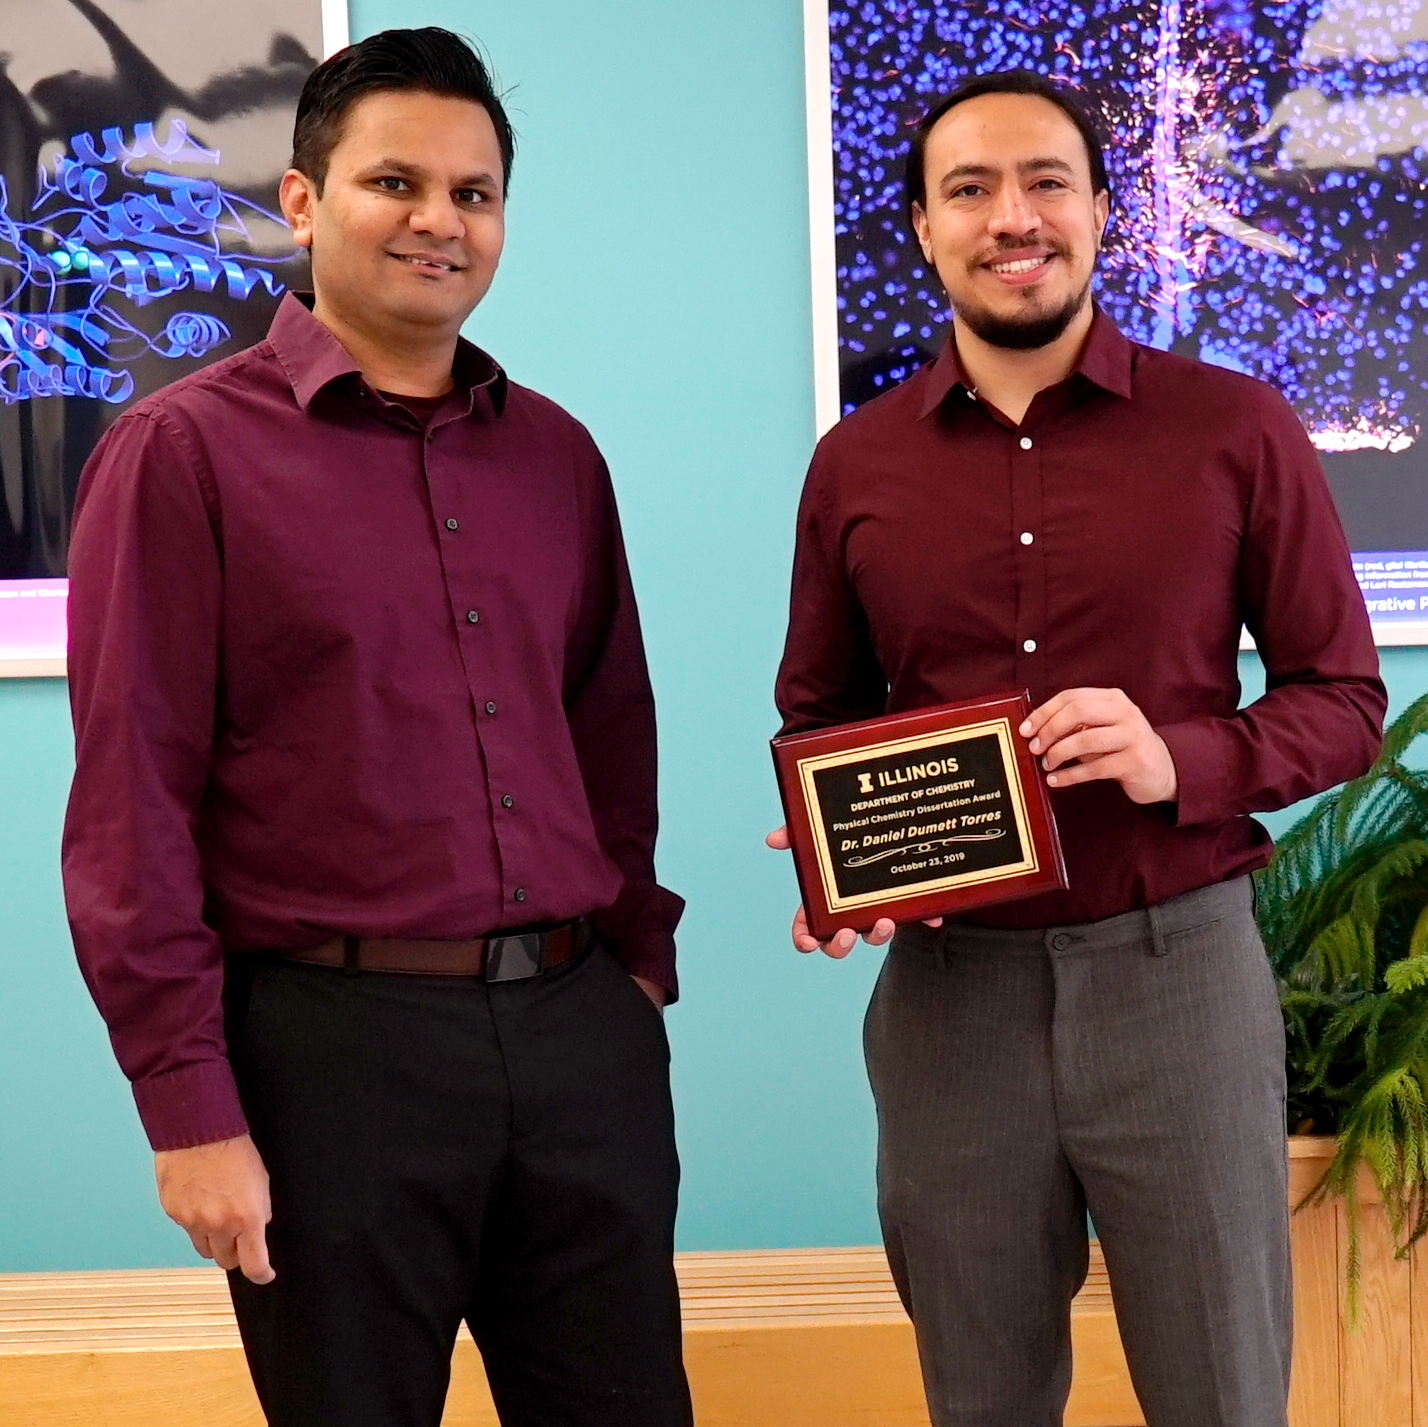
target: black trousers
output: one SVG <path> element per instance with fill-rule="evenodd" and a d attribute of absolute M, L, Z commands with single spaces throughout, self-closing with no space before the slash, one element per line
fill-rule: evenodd
<path fill-rule="evenodd" d="M 513 982 L 346 972 L 264 957 L 230 958 L 227 991 L 230 1051 L 253 1136 L 271 1177 L 273 1215 L 268 1237 L 276 1281 L 260 1288 L 231 1273 L 233 1302 L 258 1395 L 271 1427 L 438 1427 L 456 1333 L 464 1318 L 481 1352 L 504 1427 L 689 1427 L 692 1417 L 682 1364 L 672 1239 L 678 1175 L 663 1021 L 641 989 L 599 948 L 543 976 Z"/>

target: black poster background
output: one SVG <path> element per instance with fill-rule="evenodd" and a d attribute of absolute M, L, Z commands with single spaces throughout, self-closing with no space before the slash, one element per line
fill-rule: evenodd
<path fill-rule="evenodd" d="M 285 287 L 304 286 L 305 267 L 276 215 L 276 184 L 290 157 L 292 114 L 303 83 L 323 52 L 319 0 L 0 0 L 0 173 L 5 189 L 0 222 L 0 526 L 0 579 L 64 576 L 74 491 L 82 465 L 100 435 L 128 405 L 179 377 L 261 339 Z M 133 389 L 118 403 L 77 389 L 104 384 L 111 394 Z M 23 390 L 34 381 L 60 386 L 59 395 Z"/>

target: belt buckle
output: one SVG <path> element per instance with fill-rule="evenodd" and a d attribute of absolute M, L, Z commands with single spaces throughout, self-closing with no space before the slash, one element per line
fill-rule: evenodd
<path fill-rule="evenodd" d="M 540 974 L 543 968 L 543 954 L 544 936 L 540 931 L 488 938 L 484 979 L 489 982 L 500 982 L 527 979 Z"/>

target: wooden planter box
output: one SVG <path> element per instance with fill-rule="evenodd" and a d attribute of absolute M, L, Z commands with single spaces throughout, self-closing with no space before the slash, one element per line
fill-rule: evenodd
<path fill-rule="evenodd" d="M 1290 1427 L 1428 1427 L 1428 1244 L 1403 1261 L 1395 1257 L 1385 1211 L 1371 1176 L 1364 1170 L 1359 1179 L 1360 1302 L 1357 1327 L 1349 1327 L 1345 1298 L 1347 1235 L 1343 1203 L 1335 1198 L 1304 1209 L 1290 1218 L 1294 1279 L 1295 1343 L 1290 1404 Z M 1290 1205 L 1296 1206 L 1320 1178 L 1335 1152 L 1333 1137 L 1290 1136 L 1289 1144 Z"/>

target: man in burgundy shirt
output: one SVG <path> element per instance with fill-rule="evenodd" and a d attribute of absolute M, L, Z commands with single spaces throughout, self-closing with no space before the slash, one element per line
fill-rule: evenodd
<path fill-rule="evenodd" d="M 683 904 L 654 881 L 655 735 L 651 694 L 609 476 L 586 430 L 457 335 L 496 272 L 514 139 L 483 65 L 455 35 L 428 29 L 388 31 L 345 50 L 315 70 L 303 92 L 281 202 L 299 244 L 311 249 L 314 301 L 285 297 L 266 341 L 160 391 L 114 424 L 85 470 L 71 555 L 71 685 L 78 759 L 63 848 L 66 894 L 78 955 L 152 1140 L 163 1207 L 229 1275 L 262 1407 L 279 1427 L 436 1427 L 459 1322 L 470 1323 L 503 1421 L 593 1427 L 684 1427 L 690 1420 L 671 1256 L 677 1174 L 661 1006 L 674 995 L 673 931 Z"/>
<path fill-rule="evenodd" d="M 890 1261 L 915 1325 L 935 1427 L 1047 1427 L 1060 1422 L 1070 1379 L 1069 1306 L 1086 1273 L 1088 1207 L 1105 1253 L 1132 1376 L 1150 1427 L 1284 1427 L 1290 1343 L 1282 1027 L 1273 981 L 1254 927 L 1249 873 L 1268 859 L 1270 839 L 1248 814 L 1278 808 L 1364 770 L 1377 749 L 1385 700 L 1364 608 L 1317 458 L 1289 406 L 1269 388 L 1242 376 L 1132 344 L 1090 303 L 1089 284 L 1110 198 L 1095 132 L 1061 90 L 1030 74 L 975 78 L 931 111 L 908 158 L 908 205 L 919 242 L 951 298 L 953 333 L 936 362 L 847 418 L 819 443 L 801 504 L 787 644 L 776 691 L 786 733 L 1025 687 L 1036 709 L 1021 731 L 1044 767 L 1068 862 L 1070 890 L 896 931 L 869 1013 L 865 1041 L 879 1119 L 879 1204 Z M 1242 623 L 1253 633 L 1268 676 L 1265 696 L 1241 711 L 1236 655 Z M 846 928 L 822 948 L 846 956 L 856 938 Z M 816 950 L 800 911 L 794 944 Z M 883 920 L 867 939 L 886 943 L 895 928 Z"/>

